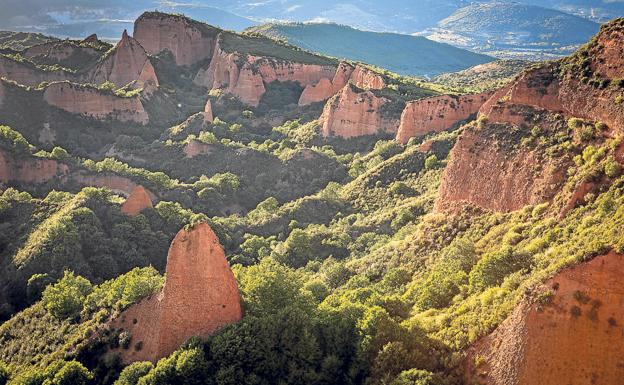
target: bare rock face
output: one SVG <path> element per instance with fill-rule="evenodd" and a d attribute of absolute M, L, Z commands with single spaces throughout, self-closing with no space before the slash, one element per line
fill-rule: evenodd
<path fill-rule="evenodd" d="M 81 172 L 77 173 L 73 173 L 70 177 L 73 182 L 83 186 L 106 188 L 120 195 L 126 196 L 130 196 L 133 191 L 140 186 L 129 178 L 116 175 L 96 174 L 92 174 Z M 153 202 L 158 198 L 151 191 L 144 189 L 152 202 Z"/>
<path fill-rule="evenodd" d="M 199 71 L 194 80 L 196 84 L 212 89 L 222 89 L 229 93 L 238 97 L 243 103 L 256 108 L 266 90 L 265 85 L 275 81 L 283 82 L 290 81 L 298 82 L 303 87 L 317 84 L 322 80 L 333 76 L 336 67 L 311 64 L 289 62 L 278 60 L 270 60 L 266 58 L 249 55 L 243 55 L 233 52 L 225 52 L 217 41 L 213 57 L 208 68 Z"/>
<path fill-rule="evenodd" d="M 151 198 L 150 196 L 144 187 L 139 185 L 133 189 L 130 195 L 121 207 L 121 212 L 128 215 L 133 216 L 137 215 L 145 209 L 153 207 Z"/>
<path fill-rule="evenodd" d="M 177 65 L 182 66 L 191 66 L 201 61 L 211 58 L 218 30 L 206 26 L 182 16 L 166 14 L 155 12 L 145 12 L 135 22 L 133 35 L 149 54 L 156 55 L 166 50 L 172 53 Z"/>
<path fill-rule="evenodd" d="M 381 89 L 385 87 L 385 82 L 382 76 L 360 65 L 354 66 L 346 62 L 341 62 L 335 72 L 331 81 L 327 78 L 323 78 L 317 83 L 306 86 L 300 97 L 298 105 L 302 106 L 326 100 L 339 92 L 345 86 L 350 82 L 357 87 L 365 90 L 374 89 Z"/>
<path fill-rule="evenodd" d="M 37 183 L 41 183 L 49 181 L 55 178 L 62 178 L 68 174 L 69 170 L 67 165 L 55 161 L 57 160 L 32 157 L 24 159 L 15 159 L 5 152 L 0 149 L 0 181 L 5 183 L 12 182 Z"/>
<path fill-rule="evenodd" d="M 21 54 L 28 59 L 36 59 L 39 57 L 46 57 L 47 59 L 57 63 L 68 59 L 74 55 L 78 54 L 77 50 L 82 52 L 84 56 L 98 57 L 100 54 L 94 49 L 90 47 L 81 47 L 69 41 L 54 41 L 33 46 L 26 49 Z"/>
<path fill-rule="evenodd" d="M 43 95 L 45 101 L 51 105 L 69 112 L 99 119 L 103 119 L 110 118 L 125 122 L 133 122 L 143 124 L 148 122 L 148 115 L 143 106 L 142 102 L 138 96 L 128 97 L 120 97 L 110 93 L 106 93 L 93 88 L 80 85 L 68 82 L 56 82 L 47 86 Z"/>
<path fill-rule="evenodd" d="M 159 84 L 155 71 L 149 59 L 145 50 L 137 40 L 128 36 L 127 31 L 124 31 L 121 39 L 110 53 L 94 67 L 90 74 L 89 81 L 98 84 L 108 81 L 112 82 L 118 87 L 122 87 L 130 83 L 135 82 L 137 87 L 141 87 L 148 92 L 150 92 L 157 88 Z"/>
<path fill-rule="evenodd" d="M 516 127 L 530 128 L 536 126 L 543 128 L 558 119 L 564 122 L 569 118 L 575 117 L 606 123 L 607 129 L 600 134 L 609 137 L 624 133 L 624 108 L 616 102 L 623 94 L 618 76 L 624 75 L 624 61 L 621 54 L 624 50 L 624 25 L 620 19 L 604 26 L 595 39 L 573 56 L 526 71 L 509 84 L 497 91 L 484 103 L 479 112 L 487 121 L 485 130 L 477 130 L 473 127 L 464 131 L 452 151 L 450 162 L 443 175 L 436 209 L 446 209 L 471 204 L 488 209 L 505 212 L 515 210 L 524 206 L 550 200 L 561 190 L 565 173 L 572 163 L 562 162 L 561 157 L 548 159 L 531 150 L 521 151 L 510 151 L 511 146 L 497 146 L 498 138 L 506 135 Z M 571 193 L 570 202 L 563 209 L 564 213 L 576 204 L 578 197 L 588 186 L 579 186 L 577 191 Z"/>
<path fill-rule="evenodd" d="M 212 104 L 210 100 L 208 100 L 205 106 L 203 113 L 204 122 L 208 123 L 212 123 L 214 119 L 212 109 Z"/>
<path fill-rule="evenodd" d="M 624 255 L 612 252 L 558 273 L 544 285 L 543 290 L 551 290 L 554 294 L 548 303 L 540 304 L 524 299 L 508 319 L 503 322 L 494 332 L 478 341 L 469 351 L 466 363 L 466 384 L 505 385 L 558 385 L 562 384 L 579 385 L 606 385 L 619 384 L 624 376 L 624 341 L 621 330 L 623 321 L 624 283 L 621 278 L 624 273 Z M 474 365 L 478 356 L 480 364 Z"/>
<path fill-rule="evenodd" d="M 170 247 L 167 261 L 166 282 L 162 292 L 131 307 L 125 311 L 112 323 L 112 327 L 124 329 L 132 335 L 130 348 L 118 350 L 124 362 L 145 361 L 155 361 L 170 354 L 189 338 L 195 336 L 207 336 L 227 325 L 239 321 L 242 317 L 242 312 L 237 284 L 217 237 L 207 224 L 202 223 L 189 230 L 183 229 L 177 234 Z"/>
<path fill-rule="evenodd" d="M 409 102 L 406 106 L 401 116 L 401 120 L 396 140 L 404 144 L 411 138 L 433 132 L 438 132 L 448 129 L 461 122 L 466 120 L 475 115 L 492 94 L 490 93 L 484 93 L 482 94 L 454 96 L 456 95 L 445 95 L 432 97 Z"/>
<path fill-rule="evenodd" d="M 183 150 L 186 158 L 192 158 L 199 155 L 208 154 L 211 152 L 211 145 L 201 142 L 197 140 L 190 140 L 185 146 Z"/>
<path fill-rule="evenodd" d="M 383 115 L 382 106 L 388 102 L 386 98 L 378 97 L 370 90 L 363 90 L 358 88 L 352 84 L 348 84 L 343 88 L 341 92 L 328 101 L 319 120 L 322 125 L 322 132 L 323 136 L 340 136 L 346 138 L 376 134 L 380 132 L 385 132 L 396 133 L 398 129 L 399 121 L 387 119 Z"/>
<path fill-rule="evenodd" d="M 43 71 L 28 62 L 20 62 L 5 56 L 0 56 L 0 78 L 3 77 L 21 84 L 29 86 L 36 86 L 45 81 L 61 81 L 73 78 L 73 74 L 61 70 L 49 71 Z"/>

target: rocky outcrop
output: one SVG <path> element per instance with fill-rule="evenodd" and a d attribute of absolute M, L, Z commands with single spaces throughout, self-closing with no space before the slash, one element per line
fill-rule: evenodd
<path fill-rule="evenodd" d="M 545 162 L 541 150 L 533 148 L 514 148 L 513 136 L 509 136 L 508 142 L 502 142 L 500 134 L 512 129 L 507 125 L 492 124 L 480 129 L 475 126 L 467 126 L 458 139 L 452 150 L 449 161 L 443 175 L 435 207 L 436 211 L 455 211 L 463 206 L 472 204 L 492 211 L 507 212 L 516 210 L 530 204 L 538 204 L 551 199 L 561 188 L 565 180 L 565 172 L 569 165 L 564 158 L 550 158 Z"/>
<path fill-rule="evenodd" d="M 68 112 L 99 119 L 114 119 L 125 122 L 132 122 L 142 124 L 148 123 L 148 115 L 144 108 L 139 96 L 127 97 L 121 97 L 111 93 L 101 91 L 95 88 L 67 82 L 49 83 L 44 92 L 44 100 L 49 104 Z"/>
<path fill-rule="evenodd" d="M 604 26 L 598 36 L 573 56 L 556 62 L 551 62 L 524 72 L 511 83 L 494 93 L 479 111 L 485 130 L 467 129 L 460 137 L 451 155 L 451 159 L 443 175 L 436 208 L 443 209 L 469 204 L 474 204 L 480 207 L 505 212 L 552 199 L 561 190 L 563 177 L 572 163 L 562 161 L 563 156 L 546 158 L 536 148 L 517 151 L 509 149 L 520 145 L 520 138 L 509 146 L 497 146 L 497 139 L 520 128 L 529 129 L 536 126 L 542 129 L 555 120 L 566 120 L 573 117 L 606 123 L 607 129 L 599 134 L 609 137 L 624 133 L 624 108 L 616 102 L 624 93 L 622 82 L 619 77 L 624 76 L 624 61 L 621 54 L 624 50 L 624 43 L 621 38 L 624 30 L 623 20 L 617 20 Z M 563 211 L 573 207 L 579 200 L 582 189 L 572 194 L 572 200 Z"/>
<path fill-rule="evenodd" d="M 399 128 L 396 139 L 403 144 L 407 143 L 410 138 L 423 135 L 434 132 L 439 132 L 450 128 L 474 116 L 491 95 L 491 93 L 482 93 L 484 94 L 466 95 L 445 95 L 432 97 L 409 102 L 406 106 L 402 114 Z"/>
<path fill-rule="evenodd" d="M 206 223 L 202 223 L 189 230 L 183 229 L 177 234 L 170 247 L 167 259 L 166 278 L 165 286 L 160 293 L 133 306 L 126 310 L 112 322 L 111 326 L 128 332 L 131 337 L 130 346 L 126 349 L 117 349 L 125 363 L 137 361 L 155 361 L 170 354 L 189 338 L 195 336 L 208 336 L 226 325 L 239 321 L 242 316 L 242 312 L 237 284 L 217 237 Z"/>
<path fill-rule="evenodd" d="M 385 98 L 376 96 L 371 90 L 363 90 L 358 88 L 352 84 L 348 84 L 335 96 L 327 102 L 319 121 L 322 126 L 322 135 L 326 137 L 331 136 L 339 136 L 345 138 L 350 138 L 360 136 L 377 134 L 381 132 L 397 133 L 399 121 L 395 119 L 389 119 L 384 117 L 383 106 L 389 101 Z"/>
<path fill-rule="evenodd" d="M 77 172 L 70 176 L 71 180 L 79 185 L 84 186 L 107 188 L 120 195 L 129 197 L 133 191 L 139 187 L 140 185 L 128 178 L 116 175 L 104 174 L 94 174 L 82 172 Z M 152 202 L 156 201 L 157 197 L 150 190 L 144 189 Z"/>
<path fill-rule="evenodd" d="M 290 81 L 297 82 L 303 87 L 316 84 L 322 79 L 332 77 L 336 67 L 314 64 L 298 63 L 249 55 L 245 55 L 234 52 L 225 52 L 218 41 L 215 48 L 214 54 L 208 68 L 199 71 L 194 82 L 209 89 L 222 89 L 231 94 L 236 96 L 246 105 L 257 107 L 266 89 L 266 85 L 275 81 L 283 82 Z"/>
<path fill-rule="evenodd" d="M 210 154 L 211 150 L 211 145 L 201 142 L 196 139 L 191 140 L 184 146 L 183 151 L 186 158 L 192 158 L 196 156 L 206 154 Z"/>
<path fill-rule="evenodd" d="M 364 89 L 381 89 L 385 87 L 385 82 L 382 76 L 370 70 L 359 65 L 354 66 L 346 62 L 341 62 L 336 70 L 332 79 L 326 78 L 322 78 L 318 83 L 309 85 L 305 87 L 300 97 L 298 105 L 302 106 L 326 100 L 339 92 L 350 81 L 359 88 Z"/>
<path fill-rule="evenodd" d="M 151 198 L 149 194 L 144 187 L 139 185 L 133 189 L 129 196 L 121 207 L 121 212 L 128 215 L 133 216 L 138 215 L 142 211 L 148 208 L 152 208 L 153 206 Z"/>
<path fill-rule="evenodd" d="M 217 35 L 220 30 L 178 15 L 173 15 L 156 12 L 145 12 L 135 22 L 133 35 L 149 54 L 156 55 L 164 51 L 169 51 L 173 56 L 177 65 L 182 66 L 191 66 L 197 63 L 211 58 Z"/>
<path fill-rule="evenodd" d="M 622 308 L 624 301 L 624 283 L 621 278 L 624 273 L 624 255 L 612 252 L 560 272 L 543 285 L 540 292 L 552 292 L 550 299 L 541 303 L 525 298 L 509 317 L 493 333 L 483 338 L 470 348 L 466 362 L 466 384 L 503 385 L 557 385 L 561 384 L 582 385 L 590 384 L 607 385 L 620 383 L 624 375 L 624 341 L 621 330 L 624 319 Z"/>
<path fill-rule="evenodd" d="M 56 41 L 41 44 L 30 47 L 22 51 L 22 55 L 28 59 L 33 60 L 37 62 L 41 59 L 53 63 L 62 63 L 73 56 L 77 56 L 95 58 L 100 56 L 99 52 L 93 48 L 89 47 L 82 47 L 73 42 L 65 40 L 60 42 Z"/>
<path fill-rule="evenodd" d="M 68 166 L 52 159 L 29 157 L 16 159 L 4 151 L 0 149 L 0 182 L 7 183 L 11 182 L 28 183 L 43 183 L 56 178 L 60 178 L 66 176 L 69 170 Z"/>
<path fill-rule="evenodd" d="M 18 61 L 6 56 L 0 55 L 0 76 L 26 86 L 36 86 L 43 82 L 60 81 L 74 78 L 74 74 L 60 70 L 49 70 L 45 71 L 38 68 L 33 64 L 27 61 Z"/>
<path fill-rule="evenodd" d="M 159 84 L 155 71 L 151 63 L 145 50 L 137 40 L 128 36 L 127 31 L 124 31 L 121 39 L 110 53 L 104 58 L 98 62 L 96 66 L 92 69 L 89 78 L 90 83 L 99 84 L 108 81 L 112 82 L 118 87 L 123 87 L 132 83 L 137 87 L 143 88 L 148 94 L 157 88 Z"/>
<path fill-rule="evenodd" d="M 203 118 L 205 123 L 212 123 L 214 119 L 212 109 L 212 104 L 210 100 L 209 99 L 206 103 L 203 113 Z"/>

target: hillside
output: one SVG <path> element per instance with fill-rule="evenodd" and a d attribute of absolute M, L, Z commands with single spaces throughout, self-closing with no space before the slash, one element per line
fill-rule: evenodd
<path fill-rule="evenodd" d="M 538 59 L 547 59 L 571 53 L 579 45 L 585 42 L 599 30 L 599 24 L 583 18 L 558 11 L 537 6 L 508 2 L 489 2 L 469 5 L 458 10 L 448 17 L 438 22 L 437 27 L 426 34 L 431 39 L 484 53 L 488 53 L 500 57 Z"/>
<path fill-rule="evenodd" d="M 291 24 L 267 24 L 249 29 L 250 32 L 259 33 L 272 38 L 285 40 L 294 45 L 307 50 L 343 59 L 365 62 L 403 75 L 422 76 L 432 76 L 444 72 L 455 72 L 479 64 L 485 63 L 492 60 L 491 58 L 453 47 L 449 45 L 437 43 L 421 37 L 389 33 L 379 33 L 359 30 L 343 25 L 319 23 L 293 23 Z"/>
<path fill-rule="evenodd" d="M 624 374 L 621 362 L 624 242 L 624 19 L 613 20 L 570 56 L 519 69 L 522 63 L 508 61 L 488 63 L 427 82 L 361 63 L 323 56 L 256 33 L 235 33 L 177 14 L 144 12 L 113 46 L 92 35 L 86 39 L 44 42 L 19 49 L 20 35 L 0 59 L 0 385 L 273 385 L 536 385 L 614 385 Z"/>

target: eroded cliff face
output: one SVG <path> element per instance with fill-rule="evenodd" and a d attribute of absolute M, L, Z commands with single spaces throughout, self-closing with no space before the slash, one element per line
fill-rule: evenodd
<path fill-rule="evenodd" d="M 390 119 L 384 116 L 383 105 L 389 102 L 386 98 L 376 96 L 371 90 L 363 90 L 350 83 L 345 86 L 339 93 L 327 102 L 319 121 L 322 126 L 322 135 L 326 137 L 329 136 L 339 136 L 347 138 L 376 134 L 380 132 L 396 133 L 400 122 L 396 119 Z"/>
<path fill-rule="evenodd" d="M 292 62 L 224 51 L 218 41 L 212 58 L 209 67 L 199 71 L 194 82 L 209 89 L 222 89 L 231 94 L 236 96 L 246 105 L 257 107 L 266 90 L 266 85 L 275 81 L 283 82 L 290 81 L 297 82 L 303 87 L 316 84 L 323 79 L 331 78 L 335 71 L 335 67 L 321 65 Z"/>
<path fill-rule="evenodd" d="M 548 157 L 535 146 L 528 148 L 520 143 L 521 138 L 507 146 L 497 146 L 496 137 L 532 127 L 547 128 L 554 116 L 564 122 L 573 117 L 583 118 L 589 121 L 606 123 L 607 128 L 599 134 L 605 137 L 615 136 L 624 132 L 624 107 L 616 102 L 624 93 L 624 85 L 616 76 L 624 76 L 624 60 L 621 54 L 624 50 L 621 20 L 606 25 L 591 43 L 571 57 L 526 71 L 509 84 L 496 92 L 484 103 L 478 113 L 484 118 L 481 124 L 487 128 L 482 130 L 471 127 L 463 132 L 451 154 L 451 160 L 443 175 L 439 195 L 436 205 L 437 210 L 473 204 L 483 208 L 504 212 L 516 210 L 526 205 L 549 201 L 562 189 L 563 176 L 572 163 L 564 161 L 564 156 Z M 572 201 L 564 211 L 576 204 L 575 195 L 581 194 L 588 186 L 578 186 L 578 192 L 572 192 Z M 577 143 L 581 148 L 588 144 L 576 138 Z"/>
<path fill-rule="evenodd" d="M 152 208 L 153 206 L 151 198 L 148 192 L 144 187 L 140 185 L 134 188 L 124 203 L 121 207 L 121 212 L 128 215 L 133 216 L 138 215 L 142 211 L 148 208 Z"/>
<path fill-rule="evenodd" d="M 237 284 L 217 237 L 207 224 L 202 223 L 189 230 L 183 229 L 175 236 L 168 253 L 165 286 L 160 293 L 133 306 L 125 311 L 111 323 L 112 327 L 128 331 L 132 337 L 129 349 L 117 349 L 125 363 L 137 361 L 155 361 L 170 354 L 189 338 L 193 336 L 208 336 L 228 324 L 239 321 L 242 317 L 242 312 Z"/>
<path fill-rule="evenodd" d="M 147 93 L 151 92 L 157 88 L 159 84 L 155 71 L 151 63 L 145 50 L 137 40 L 128 36 L 127 32 L 124 30 L 122 37 L 113 50 L 90 71 L 89 80 L 92 83 L 99 84 L 108 81 L 112 82 L 118 87 L 122 87 L 132 83 L 137 87 L 143 88 Z"/>
<path fill-rule="evenodd" d="M 434 132 L 439 132 L 451 128 L 459 123 L 468 119 L 476 114 L 484 103 L 489 99 L 492 93 L 482 93 L 484 94 L 466 95 L 444 95 L 427 98 L 409 102 L 402 113 L 400 124 L 396 140 L 404 144 L 407 143 L 410 138 Z"/>
<path fill-rule="evenodd" d="M 68 82 L 59 82 L 49 84 L 46 88 L 43 94 L 44 100 L 49 104 L 68 112 L 99 119 L 114 119 L 125 122 L 133 122 L 141 124 L 146 124 L 149 120 L 148 115 L 144 108 L 139 96 L 127 97 L 120 97 L 110 93 L 106 93 L 90 87 Z"/>
<path fill-rule="evenodd" d="M 385 87 L 385 82 L 382 76 L 370 70 L 359 65 L 354 66 L 346 62 L 341 62 L 335 71 L 332 79 L 328 78 L 322 78 L 317 83 L 308 85 L 304 89 L 299 100 L 299 105 L 302 106 L 326 100 L 339 92 L 350 81 L 359 88 L 364 89 L 381 89 Z"/>
<path fill-rule="evenodd" d="M 502 323 L 494 332 L 478 341 L 468 352 L 466 363 L 466 382 L 470 384 L 505 385 L 611 385 L 620 383 L 624 375 L 624 341 L 622 335 L 624 292 L 624 255 L 612 252 L 560 272 L 543 285 L 542 291 L 550 291 L 553 297 L 545 304 L 527 298 L 520 303 L 509 318 Z"/>
<path fill-rule="evenodd" d="M 80 185 L 83 186 L 107 188 L 119 195 L 126 196 L 130 196 L 134 190 L 140 187 L 137 183 L 128 178 L 116 175 L 104 174 L 93 174 L 82 171 L 72 172 L 70 176 L 71 181 Z M 157 196 L 149 190 L 142 188 L 147 194 L 152 202 L 157 201 Z"/>
<path fill-rule="evenodd" d="M 0 55 L 0 76 L 27 86 L 37 86 L 42 82 L 61 81 L 74 78 L 74 74 L 59 70 L 51 71 L 44 71 L 37 68 L 31 63 L 17 61 L 8 57 Z"/>
<path fill-rule="evenodd" d="M 11 182 L 28 183 L 43 183 L 56 178 L 63 178 L 68 174 L 69 170 L 68 166 L 51 159 L 40 158 L 32 157 L 16 159 L 4 151 L 0 149 L 0 182 L 7 183 Z"/>
<path fill-rule="evenodd" d="M 135 22 L 133 35 L 149 54 L 156 55 L 166 50 L 172 53 L 177 65 L 184 66 L 191 66 L 212 57 L 214 47 L 218 30 L 191 20 L 183 16 L 163 14 L 156 12 L 145 12 Z"/>

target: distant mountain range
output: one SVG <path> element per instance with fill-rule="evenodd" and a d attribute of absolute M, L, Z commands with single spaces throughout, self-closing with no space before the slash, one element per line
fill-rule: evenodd
<path fill-rule="evenodd" d="M 343 59 L 365 62 L 380 67 L 405 75 L 422 75 L 433 76 L 441 73 L 457 71 L 495 60 L 491 57 L 475 53 L 448 45 L 432 41 L 424 37 L 390 33 L 380 33 L 360 30 L 341 25 L 324 23 L 293 23 L 283 24 L 273 23 L 247 29 L 248 31 L 262 34 L 269 37 L 285 40 L 304 49 Z"/>
<path fill-rule="evenodd" d="M 587 19 L 555 10 L 532 5 L 526 5 L 499 1 L 489 3 L 473 4 L 460 9 L 438 23 L 437 27 L 430 30 L 426 35 L 435 41 L 444 42 L 476 51 L 501 56 L 547 59 L 551 56 L 571 53 L 580 44 L 585 42 L 599 30 L 599 24 Z"/>

